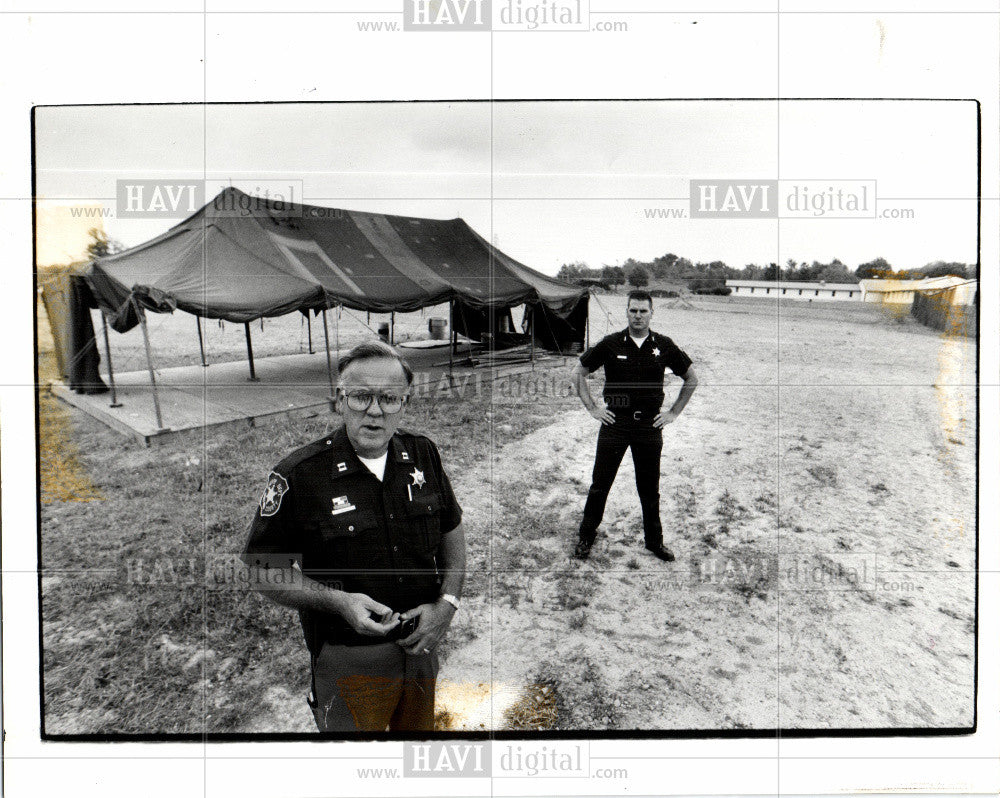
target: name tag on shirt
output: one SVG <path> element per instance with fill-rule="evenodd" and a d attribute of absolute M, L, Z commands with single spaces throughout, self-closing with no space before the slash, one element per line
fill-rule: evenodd
<path fill-rule="evenodd" d="M 626 360 L 628 359 L 626 355 L 619 355 L 618 354 L 617 359 Z"/>
<path fill-rule="evenodd" d="M 332 505 L 331 515 L 336 515 L 356 510 L 356 506 L 351 503 L 347 496 L 340 497 L 332 498 Z"/>

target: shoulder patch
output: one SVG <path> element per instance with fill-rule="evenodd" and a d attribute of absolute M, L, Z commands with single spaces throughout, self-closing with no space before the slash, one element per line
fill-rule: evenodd
<path fill-rule="evenodd" d="M 276 514 L 280 508 L 281 502 L 284 495 L 290 489 L 287 481 L 283 476 L 273 470 L 269 475 L 267 483 L 259 503 L 261 516 L 266 517 L 272 516 Z"/>

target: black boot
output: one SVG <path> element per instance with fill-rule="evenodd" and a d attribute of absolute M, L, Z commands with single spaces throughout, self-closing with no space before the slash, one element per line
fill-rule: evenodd
<path fill-rule="evenodd" d="M 581 560 L 589 559 L 588 558 L 596 538 L 596 533 L 590 534 L 581 531 L 579 537 L 574 553 L 574 557 Z"/>
<path fill-rule="evenodd" d="M 671 550 L 660 541 L 646 539 L 645 548 L 653 553 L 657 557 L 662 560 L 668 562 L 674 561 L 675 557 Z"/>

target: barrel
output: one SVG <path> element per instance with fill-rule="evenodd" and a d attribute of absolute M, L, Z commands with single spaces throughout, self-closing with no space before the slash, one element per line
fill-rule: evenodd
<path fill-rule="evenodd" d="M 442 318 L 430 318 L 428 322 L 428 327 L 431 339 L 436 340 L 443 340 L 446 338 L 447 320 Z"/>
<path fill-rule="evenodd" d="M 388 342 L 389 338 L 389 322 L 383 322 L 379 324 L 378 330 L 378 334 L 382 341 Z"/>

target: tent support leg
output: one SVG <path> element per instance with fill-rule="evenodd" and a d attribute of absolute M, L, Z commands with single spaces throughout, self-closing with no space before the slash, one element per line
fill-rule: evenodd
<path fill-rule="evenodd" d="M 533 367 L 534 363 L 535 345 L 535 321 L 536 309 L 532 306 L 528 306 L 531 307 L 530 316 L 530 327 L 531 331 L 530 346 L 530 352 L 529 359 Z"/>
<path fill-rule="evenodd" d="M 454 325 L 454 300 L 449 300 L 449 335 L 450 339 L 449 348 L 449 386 L 453 385 L 453 370 L 454 358 L 457 340 L 457 336 Z"/>
<path fill-rule="evenodd" d="M 395 334 L 395 312 L 391 312 L 390 317 L 389 342 L 391 346 L 395 346 L 394 332 Z"/>
<path fill-rule="evenodd" d="M 587 316 L 585 320 L 585 349 L 590 350 L 590 335 L 589 312 L 589 301 L 588 303 L 588 311 Z"/>
<path fill-rule="evenodd" d="M 329 334 L 327 321 L 326 308 L 322 312 L 325 341 L 326 356 L 328 372 L 328 377 L 330 389 L 330 394 L 328 398 L 332 405 L 335 401 L 335 395 L 333 369 L 331 360 Z M 339 360 L 339 351 L 338 353 L 338 362 Z"/>
<path fill-rule="evenodd" d="M 202 365 L 203 367 L 207 367 L 208 365 L 206 358 L 204 346 L 203 335 L 201 324 L 199 316 L 196 316 L 198 338 Z"/>
<path fill-rule="evenodd" d="M 112 396 L 112 401 L 109 407 L 116 408 L 123 406 L 117 399 L 109 342 L 108 328 L 106 315 L 102 309 L 102 317 L 103 333 L 108 369 L 108 373 Z"/>
<path fill-rule="evenodd" d="M 260 380 L 256 378 L 251 336 L 249 322 L 245 322 L 244 324 L 250 375 L 247 381 L 255 382 Z"/>
<path fill-rule="evenodd" d="M 158 391 L 156 383 L 146 320 L 144 310 L 137 306 L 139 320 L 142 329 L 152 391 L 158 431 L 164 431 L 165 429 L 162 419 L 162 415 L 158 395 Z"/>
<path fill-rule="evenodd" d="M 311 318 L 307 311 L 306 318 L 307 324 L 308 346 L 308 354 L 314 354 L 312 339 L 311 326 Z"/>

